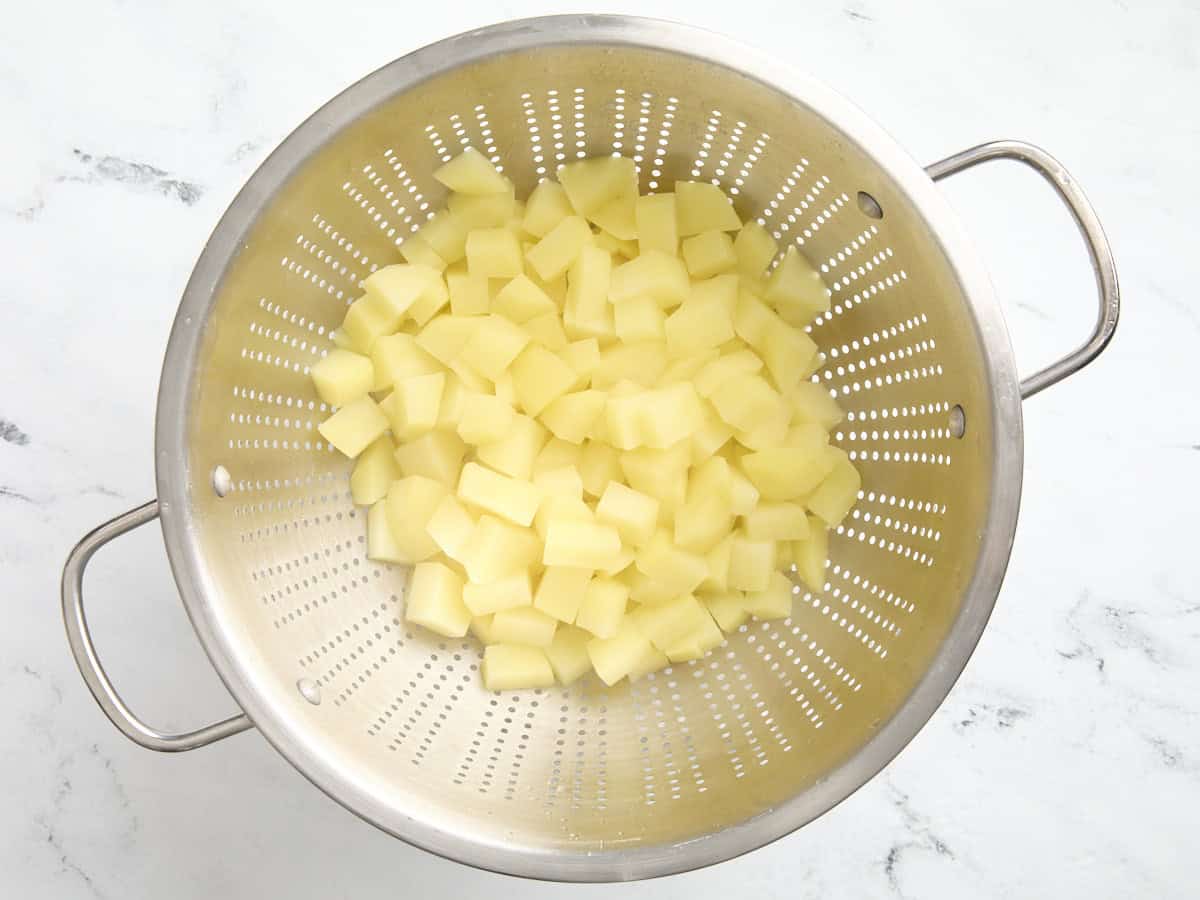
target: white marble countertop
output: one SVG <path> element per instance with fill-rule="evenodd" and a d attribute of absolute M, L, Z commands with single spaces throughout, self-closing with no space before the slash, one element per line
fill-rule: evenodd
<path fill-rule="evenodd" d="M 617 10 L 685 19 L 732 35 L 810 70 L 859 103 L 924 162 L 997 136 L 1032 140 L 1060 156 L 1089 192 L 1115 246 L 1126 305 L 1116 341 L 1096 365 L 1026 405 L 1026 482 L 1015 552 L 994 617 L 966 673 L 935 718 L 887 771 L 820 821 L 760 852 L 703 872 L 620 888 L 575 888 L 575 895 L 821 897 L 1194 897 L 1200 807 L 1200 580 L 1192 568 L 1200 465 L 1200 413 L 1194 400 L 1200 327 L 1195 283 L 1200 12 L 1192 2 L 1086 4 L 1041 0 L 981 4 L 863 0 L 673 4 L 649 0 Z M 91 526 L 152 496 L 152 418 L 161 356 L 180 291 L 210 228 L 256 163 L 308 112 L 361 74 L 428 41 L 493 20 L 554 11 L 548 3 L 328 4 L 311 1 L 135 5 L 103 2 L 23 5 L 9 12 L 0 57 L 0 221 L 3 376 L 0 380 L 0 563 L 9 611 L 0 638 L 3 715 L 0 727 L 0 872 L 10 897 L 379 897 L 559 897 L 570 888 L 521 882 L 452 865 L 384 836 L 320 794 L 252 732 L 194 754 L 164 757 L 132 746 L 103 719 L 69 659 L 58 609 L 58 576 L 68 548 Z M 1093 317 L 1091 280 L 1077 235 L 1042 183 L 1013 167 L 996 166 L 947 185 L 992 271 L 1026 372 L 1080 340 Z M 231 708 L 177 604 L 159 535 L 148 529 L 99 557 L 88 576 L 96 634 L 114 676 L 136 709 L 170 728 L 199 723 Z"/>

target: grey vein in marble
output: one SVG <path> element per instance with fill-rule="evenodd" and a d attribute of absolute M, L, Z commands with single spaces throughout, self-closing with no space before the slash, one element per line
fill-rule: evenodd
<path fill-rule="evenodd" d="M 0 418 L 0 440 L 12 444 L 19 446 L 24 446 L 30 444 L 30 436 L 19 428 L 16 424 L 10 421 Z"/>
<path fill-rule="evenodd" d="M 154 191 L 166 197 L 174 198 L 188 206 L 195 204 L 203 194 L 203 187 L 194 182 L 173 177 L 170 173 L 155 166 L 110 155 L 97 156 L 77 148 L 72 151 L 76 159 L 84 168 L 83 174 L 62 176 L 59 180 L 87 183 L 113 182 Z"/>

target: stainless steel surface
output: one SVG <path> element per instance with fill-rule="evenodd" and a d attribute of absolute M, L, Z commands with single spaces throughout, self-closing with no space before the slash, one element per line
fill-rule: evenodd
<path fill-rule="evenodd" d="M 1039 147 L 1023 142 L 1007 140 L 986 143 L 960 152 L 927 167 L 926 171 L 936 181 L 990 160 L 1009 159 L 1024 163 L 1048 181 L 1067 206 L 1085 241 L 1098 289 L 1099 311 L 1093 332 L 1085 342 L 1065 357 L 1021 381 L 1021 396 L 1028 398 L 1083 368 L 1103 351 L 1115 332 L 1119 317 L 1119 289 L 1114 259 L 1106 236 L 1094 209 L 1075 180 L 1057 160 Z"/>
<path fill-rule="evenodd" d="M 63 615 L 70 647 L 85 682 L 107 717 L 130 739 L 148 749 L 169 752 L 192 750 L 251 728 L 252 724 L 245 715 L 238 715 L 208 726 L 184 733 L 163 732 L 144 723 L 126 706 L 103 669 L 90 634 L 83 605 L 82 586 L 84 572 L 93 554 L 113 539 L 158 517 L 159 508 L 156 499 L 126 512 L 103 524 L 85 536 L 72 550 L 64 568 L 61 587 Z"/>
<path fill-rule="evenodd" d="M 357 814 L 411 843 L 473 865 L 524 876 L 581 881 L 629 879 L 689 870 L 752 850 L 812 820 L 862 785 L 905 746 L 949 691 L 984 629 L 1007 564 L 1019 505 L 1022 445 L 1020 393 L 1007 334 L 993 290 L 954 214 L 924 170 L 861 112 L 824 86 L 716 35 L 669 23 L 621 17 L 569 16 L 509 23 L 449 39 L 396 61 L 349 88 L 298 128 L 254 174 L 215 229 L 186 288 L 166 352 L 156 422 L 156 469 L 164 541 L 187 611 L 216 669 L 261 733 L 315 784 Z M 402 620 L 406 572 L 365 560 L 362 516 L 350 504 L 347 466 L 313 429 L 326 413 L 307 378 L 366 273 L 397 258 L 397 247 L 442 200 L 432 168 L 467 144 L 500 162 L 523 193 L 567 158 L 617 150 L 639 161 L 643 189 L 664 189 L 677 178 L 713 179 L 731 191 L 744 218 L 755 218 L 822 265 L 833 292 L 834 310 L 810 329 L 828 357 L 819 376 L 849 411 L 836 436 L 864 473 L 861 502 L 832 540 L 828 583 L 815 595 L 799 588 L 791 619 L 746 626 L 712 656 L 609 691 L 591 679 L 567 689 L 488 695 L 478 682 L 479 647 L 409 629 Z M 869 218 L 854 199 L 868 193 L 884 216 Z M 960 406 L 966 431 L 951 434 Z"/>

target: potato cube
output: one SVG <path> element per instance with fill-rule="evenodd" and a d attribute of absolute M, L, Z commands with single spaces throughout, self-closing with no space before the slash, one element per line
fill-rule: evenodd
<path fill-rule="evenodd" d="M 522 224 L 524 231 L 538 238 L 542 238 L 564 219 L 574 213 L 564 188 L 555 181 L 547 180 L 537 185 L 528 198 Z"/>
<path fill-rule="evenodd" d="M 708 567 L 708 573 L 699 588 L 705 591 L 713 591 L 722 592 L 727 590 L 729 565 L 732 547 L 733 535 L 727 535 L 704 556 Z"/>
<path fill-rule="evenodd" d="M 614 198 L 637 194 L 637 174 L 634 160 L 625 157 L 599 156 L 572 162 L 559 169 L 558 178 L 575 210 L 582 216 L 589 216 Z"/>
<path fill-rule="evenodd" d="M 656 251 L 675 256 L 679 250 L 679 241 L 677 225 L 675 197 L 672 192 L 638 197 L 635 206 L 635 219 L 640 253 L 645 254 L 650 251 Z"/>
<path fill-rule="evenodd" d="M 479 374 L 494 382 L 498 379 L 529 342 L 529 335 L 517 325 L 502 316 L 489 315 L 479 319 L 473 332 L 460 351 L 461 359 Z"/>
<path fill-rule="evenodd" d="M 511 184 L 484 155 L 473 148 L 468 147 L 458 156 L 436 169 L 433 174 L 434 178 L 450 190 L 464 194 L 477 195 L 503 194 L 509 191 Z"/>
<path fill-rule="evenodd" d="M 628 487 L 616 481 L 610 481 L 605 488 L 596 507 L 595 513 L 598 521 L 616 528 L 623 541 L 634 547 L 641 547 L 653 537 L 657 524 L 660 504 L 657 499 Z"/>
<path fill-rule="evenodd" d="M 536 456 L 532 468 L 532 476 L 536 477 L 538 474 L 568 466 L 573 466 L 580 470 L 581 447 L 555 437 L 549 439 Z"/>
<path fill-rule="evenodd" d="M 629 587 L 621 581 L 608 577 L 598 576 L 588 581 L 575 621 L 576 626 L 585 629 L 598 638 L 611 638 L 617 633 L 624 615 L 629 595 Z"/>
<path fill-rule="evenodd" d="M 667 318 L 664 327 L 668 348 L 674 357 L 684 356 L 725 343 L 734 337 L 733 316 L 736 297 L 736 275 L 721 275 L 694 286 L 690 298 Z"/>
<path fill-rule="evenodd" d="M 602 234 L 610 235 L 618 241 L 636 242 L 637 234 L 635 209 L 637 197 L 636 183 L 632 183 L 629 190 L 614 197 L 587 215 L 587 219 L 603 230 Z"/>
<path fill-rule="evenodd" d="M 482 195 L 465 194 L 452 192 L 447 199 L 448 208 L 469 230 L 480 228 L 496 228 L 501 227 L 511 220 L 517 208 L 514 189 L 510 186 L 505 193 Z"/>
<path fill-rule="evenodd" d="M 367 297 L 381 309 L 386 310 L 388 317 L 398 323 L 414 304 L 430 291 L 434 281 L 440 280 L 439 272 L 446 264 L 438 258 L 436 267 L 420 264 L 399 264 L 382 267 L 374 272 L 364 280 L 363 285 Z"/>
<path fill-rule="evenodd" d="M 530 526 L 542 498 L 542 491 L 530 482 L 517 480 L 491 470 L 474 462 L 468 462 L 462 469 L 457 491 L 458 496 L 464 501 L 495 514 L 517 525 Z"/>
<path fill-rule="evenodd" d="M 440 373 L 412 376 L 401 381 L 382 403 L 381 408 L 387 416 L 393 434 L 398 441 L 409 441 L 433 430 L 437 425 L 440 402 L 445 383 L 445 375 Z"/>
<path fill-rule="evenodd" d="M 622 622 L 616 634 L 608 639 L 594 638 L 587 643 L 587 651 L 593 667 L 600 678 L 606 685 L 611 686 L 615 684 L 636 668 L 642 662 L 651 646 L 649 641 L 632 622 L 627 620 Z"/>
<path fill-rule="evenodd" d="M 636 239 L 621 240 L 607 231 L 601 231 L 593 236 L 595 245 L 604 249 L 614 256 L 622 256 L 625 260 L 635 258 L 638 254 L 638 245 Z"/>
<path fill-rule="evenodd" d="M 703 421 L 692 434 L 692 460 L 694 464 L 712 457 L 726 444 L 733 435 L 733 429 L 719 417 L 708 403 L 702 403 Z"/>
<path fill-rule="evenodd" d="M 651 250 L 617 267 L 612 273 L 609 291 L 611 301 L 616 304 L 641 297 L 648 297 L 655 300 L 661 308 L 668 309 L 677 306 L 685 300 L 692 290 L 686 267 L 682 260 L 662 252 Z"/>
<path fill-rule="evenodd" d="M 781 541 L 776 544 L 777 567 L 782 571 L 790 571 L 795 562 L 794 546 L 794 542 Z"/>
<path fill-rule="evenodd" d="M 427 533 L 426 525 L 446 493 L 446 488 L 437 481 L 419 476 L 409 476 L 393 482 L 385 501 L 388 524 L 405 563 L 415 563 L 428 559 L 438 552 L 437 546 Z"/>
<path fill-rule="evenodd" d="M 641 417 L 640 430 L 645 445 L 652 448 L 663 449 L 687 442 L 689 438 L 704 422 L 704 410 L 692 384 L 687 381 L 674 384 L 648 391 L 641 395 L 640 412 Z"/>
<path fill-rule="evenodd" d="M 674 519 L 674 541 L 676 545 L 692 553 L 705 554 L 714 548 L 729 532 L 733 523 L 730 500 L 727 496 L 702 492 L 697 496 L 691 497 L 676 511 Z"/>
<path fill-rule="evenodd" d="M 433 319 L 425 325 L 415 339 L 418 346 L 439 362 L 448 366 L 455 362 L 483 320 L 478 317 L 469 317 L 453 315 L 443 315 Z"/>
<path fill-rule="evenodd" d="M 584 630 L 568 626 L 559 626 L 550 645 L 544 651 L 558 681 L 562 686 L 568 686 L 591 669 L 591 661 L 587 651 L 587 644 L 593 637 Z"/>
<path fill-rule="evenodd" d="M 546 428 L 526 415 L 516 414 L 513 419 L 507 435 L 498 441 L 479 445 L 475 451 L 479 461 L 507 475 L 520 480 L 528 480 L 532 477 L 533 463 L 547 440 Z"/>
<path fill-rule="evenodd" d="M 591 433 L 593 426 L 604 411 L 607 397 L 603 391 L 595 390 L 588 390 L 563 395 L 550 403 L 541 414 L 541 421 L 557 438 L 576 444 L 581 444 Z"/>
<path fill-rule="evenodd" d="M 463 579 L 442 563 L 431 561 L 418 563 L 414 568 L 405 600 L 405 619 L 447 637 L 463 637 L 467 632 L 472 617 L 463 601 Z"/>
<path fill-rule="evenodd" d="M 465 245 L 468 228 L 467 224 L 448 210 L 442 210 L 433 215 L 425 224 L 420 226 L 416 236 L 425 241 L 446 264 L 453 264 L 463 259 L 465 255 Z"/>
<path fill-rule="evenodd" d="M 827 431 L 831 429 L 844 418 L 844 413 L 827 389 L 819 384 L 809 381 L 800 381 L 784 396 L 793 411 L 792 422 L 797 423 L 811 423 L 819 425 Z"/>
<path fill-rule="evenodd" d="M 511 371 L 507 369 L 496 378 L 494 385 L 494 396 L 498 399 L 510 405 L 510 407 L 515 407 L 517 401 Z"/>
<path fill-rule="evenodd" d="M 741 228 L 741 222 L 730 201 L 720 187 L 709 183 L 681 181 L 675 183 L 675 198 L 679 236 L 684 238 L 710 231 L 735 231 Z"/>
<path fill-rule="evenodd" d="M 613 391 L 608 395 L 604 414 L 601 424 L 597 429 L 597 437 L 622 450 L 630 450 L 643 446 L 645 442 L 642 426 L 645 417 L 642 412 L 644 394 Z"/>
<path fill-rule="evenodd" d="M 575 371 L 577 377 L 572 389 L 577 390 L 587 387 L 590 381 L 592 374 L 600 361 L 600 351 L 598 342 L 596 338 L 585 338 L 570 342 L 558 355 Z"/>
<path fill-rule="evenodd" d="M 575 261 L 585 246 L 592 244 L 592 232 L 585 219 L 579 216 L 568 216 L 562 220 L 544 236 L 525 255 L 526 260 L 540 278 L 546 281 L 554 279 L 564 273 Z"/>
<path fill-rule="evenodd" d="M 819 351 L 814 341 L 802 330 L 792 328 L 772 329 L 764 338 L 763 358 L 778 388 L 785 393 L 815 372 L 819 361 Z"/>
<path fill-rule="evenodd" d="M 776 549 L 774 541 L 755 541 L 740 535 L 735 535 L 731 546 L 728 582 L 730 588 L 748 591 L 764 591 L 768 588 L 771 574 L 776 570 Z"/>
<path fill-rule="evenodd" d="M 543 541 L 547 538 L 550 525 L 557 521 L 573 521 L 585 523 L 594 523 L 595 519 L 590 507 L 580 499 L 562 494 L 551 494 L 544 497 L 535 516 L 534 525 L 536 531 Z"/>
<path fill-rule="evenodd" d="M 383 498 L 386 494 L 392 482 L 402 476 L 393 457 L 395 447 L 390 438 L 385 435 L 377 439 L 362 452 L 357 459 L 351 475 L 350 482 L 352 499 L 355 505 L 368 506 Z"/>
<path fill-rule="evenodd" d="M 801 255 L 795 246 L 789 246 L 782 260 L 770 277 L 765 299 L 773 306 L 784 320 L 796 327 L 805 326 L 818 315 L 830 311 L 830 294 L 816 269 Z"/>
<path fill-rule="evenodd" d="M 724 635 L 705 608 L 697 618 L 695 629 L 673 646 L 667 649 L 666 655 L 672 664 L 700 658 L 724 642 Z"/>
<path fill-rule="evenodd" d="M 690 449 L 688 441 L 683 441 L 666 449 L 642 448 L 621 453 L 619 457 L 620 469 L 629 485 L 634 489 L 660 500 L 660 515 L 672 515 L 684 501 L 687 487 L 687 473 L 690 462 Z M 585 489 L 587 486 L 587 477 L 585 473 Z"/>
<path fill-rule="evenodd" d="M 513 279 L 500 289 L 491 305 L 492 312 L 504 316 L 517 324 L 522 324 L 535 317 L 548 314 L 558 315 L 558 305 L 535 283 L 527 275 L 522 274 Z"/>
<path fill-rule="evenodd" d="M 730 472 L 731 484 L 731 508 L 734 516 L 746 516 L 757 506 L 760 500 L 760 493 L 753 483 L 749 480 L 743 472 L 736 468 L 731 468 Z"/>
<path fill-rule="evenodd" d="M 570 566 L 582 568 L 601 569 L 611 565 L 621 551 L 620 537 L 615 528 L 601 524 L 563 519 L 552 519 L 548 525 L 542 561 L 545 565 Z"/>
<path fill-rule="evenodd" d="M 530 335 L 531 341 L 545 347 L 553 352 L 559 353 L 569 345 L 557 308 L 555 312 L 537 316 L 524 322 L 521 327 Z M 578 376 L 576 372 L 576 381 Z"/>
<path fill-rule="evenodd" d="M 620 579 L 630 586 L 630 599 L 641 605 L 655 605 L 667 602 L 677 597 L 678 593 L 668 586 L 658 582 L 641 572 L 635 565 L 620 573 Z"/>
<path fill-rule="evenodd" d="M 574 623 L 593 573 L 591 569 L 574 567 L 548 566 L 543 573 L 533 600 L 534 607 L 557 620 L 567 624 Z"/>
<path fill-rule="evenodd" d="M 348 309 L 340 329 L 350 341 L 350 348 L 361 354 L 369 354 L 375 342 L 380 336 L 397 331 L 401 323 L 401 318 L 382 306 L 379 297 L 364 295 L 352 303 Z"/>
<path fill-rule="evenodd" d="M 593 497 L 600 497 L 610 482 L 619 479 L 621 472 L 617 451 L 606 444 L 590 440 L 584 444 L 578 461 L 578 465 L 585 491 Z"/>
<path fill-rule="evenodd" d="M 789 431 L 790 412 L 784 404 L 780 404 L 777 411 L 751 431 L 736 431 L 735 436 L 739 444 L 751 450 L 766 449 L 786 444 Z"/>
<path fill-rule="evenodd" d="M 706 614 L 698 601 L 692 594 L 682 594 L 664 603 L 642 606 L 631 614 L 639 630 L 657 647 L 661 649 L 672 646 L 688 635 L 702 623 L 701 616 Z"/>
<path fill-rule="evenodd" d="M 744 472 L 765 500 L 791 500 L 807 497 L 832 469 L 835 459 L 824 452 L 818 452 L 812 449 L 792 447 L 778 447 L 753 452 L 742 457 L 741 465 Z"/>
<path fill-rule="evenodd" d="M 354 342 L 346 333 L 343 329 L 339 328 L 329 331 L 328 336 L 335 346 L 341 349 L 354 350 L 355 346 Z"/>
<path fill-rule="evenodd" d="M 516 526 L 490 515 L 485 514 L 480 516 L 465 552 L 464 566 L 471 581 L 478 584 L 491 583 L 512 575 L 527 572 L 530 566 L 538 562 L 541 554 L 541 542 L 531 529 Z"/>
<path fill-rule="evenodd" d="M 566 496 L 582 502 L 583 496 L 583 490 L 582 479 L 575 465 L 572 464 L 535 474 L 532 482 L 542 491 L 543 497 L 554 496 Z"/>
<path fill-rule="evenodd" d="M 310 373 L 318 395 L 323 402 L 335 407 L 342 407 L 365 396 L 375 388 L 375 374 L 372 360 L 365 356 L 343 349 L 334 349 L 311 367 Z"/>
<path fill-rule="evenodd" d="M 740 230 L 734 243 L 734 248 L 739 272 L 750 277 L 758 277 L 766 270 L 777 252 L 777 241 L 768 230 L 756 221 L 750 221 Z"/>
<path fill-rule="evenodd" d="M 629 344 L 619 344 L 609 347 L 601 352 L 599 361 L 591 375 L 592 386 L 604 390 L 612 387 L 622 381 L 629 381 L 648 387 L 656 384 L 669 364 L 665 345 L 660 342 L 642 342 Z"/>
<path fill-rule="evenodd" d="M 613 314 L 608 298 L 613 259 L 606 251 L 594 246 L 584 246 L 568 271 L 568 288 L 564 306 L 563 317 L 566 333 L 573 339 L 592 337 L 600 338 L 614 335 Z"/>
<path fill-rule="evenodd" d="M 437 276 L 430 279 L 426 289 L 413 305 L 409 309 L 407 315 L 415 324 L 418 328 L 422 327 L 443 309 L 449 303 L 449 294 L 444 278 Z"/>
<path fill-rule="evenodd" d="M 723 631 L 729 633 L 736 631 L 745 622 L 749 615 L 745 607 L 745 595 L 739 591 L 726 591 L 712 594 L 702 594 L 700 598 L 706 607 L 709 613 Z"/>
<path fill-rule="evenodd" d="M 346 456 L 356 457 L 388 429 L 388 419 L 370 396 L 363 396 L 341 407 L 318 427 L 319 433 L 335 448 Z"/>
<path fill-rule="evenodd" d="M 485 645 L 495 643 L 492 638 L 491 627 L 493 616 L 489 615 L 485 616 L 476 616 L 472 618 L 469 630 L 479 641 Z"/>
<path fill-rule="evenodd" d="M 400 247 L 400 252 L 403 258 L 410 264 L 440 272 L 446 268 L 447 262 L 441 258 L 429 243 L 419 236 L 414 234 L 405 239 Z"/>
<path fill-rule="evenodd" d="M 630 682 L 635 682 L 649 673 L 658 671 L 670 665 L 670 661 L 667 656 L 651 644 L 644 650 L 642 655 L 634 665 L 629 669 L 627 676 Z"/>
<path fill-rule="evenodd" d="M 434 510 L 426 526 L 426 530 L 433 541 L 446 556 L 464 565 L 476 525 L 475 519 L 453 494 L 446 494 Z"/>
<path fill-rule="evenodd" d="M 493 639 L 499 643 L 545 648 L 552 643 L 557 624 L 557 620 L 530 606 L 497 611 L 493 617 L 491 631 Z"/>
<path fill-rule="evenodd" d="M 767 586 L 764 590 L 747 592 L 745 600 L 745 608 L 752 615 L 760 619 L 774 619 L 785 618 L 791 615 L 794 585 L 787 577 L 778 571 L 772 571 Z"/>
<path fill-rule="evenodd" d="M 486 690 L 497 691 L 544 688 L 554 685 L 554 673 L 544 652 L 540 648 L 498 643 L 486 646 L 481 672 Z"/>
<path fill-rule="evenodd" d="M 439 482 L 452 488 L 457 482 L 462 461 L 466 451 L 466 446 L 457 435 L 447 431 L 437 430 L 398 446 L 395 452 L 395 458 L 403 476 L 419 475 Z"/>
<path fill-rule="evenodd" d="M 463 602 L 474 616 L 490 615 L 505 610 L 531 606 L 532 602 L 529 573 L 523 571 L 486 583 L 478 583 L 473 580 L 467 582 L 462 589 Z M 492 619 L 493 638 L 499 640 L 494 631 L 495 620 Z"/>
<path fill-rule="evenodd" d="M 702 397 L 709 398 L 730 379 L 738 375 L 755 373 L 762 369 L 763 361 L 751 350 L 743 348 L 720 356 L 705 366 L 696 374 L 695 381 L 696 390 Z"/>
<path fill-rule="evenodd" d="M 640 296 L 615 304 L 613 310 L 615 334 L 619 340 L 627 344 L 649 341 L 660 342 L 664 340 L 665 334 L 664 329 L 665 315 L 662 309 L 652 297 Z"/>
<path fill-rule="evenodd" d="M 765 345 L 765 338 L 771 331 L 787 327 L 786 323 L 759 298 L 743 289 L 739 292 L 734 315 L 734 328 L 738 337 L 760 352 Z"/>
<path fill-rule="evenodd" d="M 733 269 L 738 264 L 733 241 L 724 231 L 708 231 L 685 239 L 682 244 L 682 256 L 692 279 L 706 279 Z"/>
<path fill-rule="evenodd" d="M 745 518 L 745 529 L 747 537 L 753 540 L 793 541 L 806 539 L 810 530 L 803 505 L 798 503 L 780 502 L 763 502 Z"/>
<path fill-rule="evenodd" d="M 511 405 L 503 399 L 491 395 L 468 392 L 463 397 L 460 416 L 456 426 L 457 433 L 468 444 L 479 444 L 495 442 L 506 436 L 512 424 L 515 414 Z"/>
<path fill-rule="evenodd" d="M 464 271 L 447 272 L 446 277 L 451 313 L 456 316 L 478 316 L 486 314 L 490 307 L 489 285 L 486 277 Z"/>
<path fill-rule="evenodd" d="M 371 354 L 375 372 L 375 390 L 381 390 L 395 385 L 412 376 L 433 374 L 442 371 L 442 366 L 438 361 L 418 345 L 416 338 L 412 334 L 398 333 L 379 337 L 375 342 Z"/>
<path fill-rule="evenodd" d="M 523 262 L 520 244 L 516 236 L 506 228 L 492 228 L 490 229 L 474 229 L 467 236 L 466 249 L 468 272 L 481 277 L 513 279 L 522 274 Z"/>
<path fill-rule="evenodd" d="M 825 522 L 815 516 L 809 518 L 810 531 L 807 539 L 793 543 L 792 550 L 797 573 L 812 592 L 821 592 L 825 586 L 825 571 L 829 556 L 828 547 L 828 530 Z"/>
<path fill-rule="evenodd" d="M 675 595 L 690 593 L 708 576 L 708 566 L 703 556 L 689 552 L 675 545 L 666 531 L 659 531 L 638 554 L 634 562 L 639 570 Z"/>
<path fill-rule="evenodd" d="M 557 355 L 537 344 L 529 344 L 517 357 L 510 366 L 517 402 L 528 415 L 537 416 L 552 402 L 568 392 L 576 379 L 575 371 Z"/>
<path fill-rule="evenodd" d="M 386 501 L 380 500 L 371 506 L 367 514 L 367 557 L 372 560 L 404 564 L 410 561 L 407 555 L 392 534 L 387 518 Z"/>
<path fill-rule="evenodd" d="M 830 447 L 826 452 L 832 459 L 830 470 L 806 501 L 807 507 L 831 527 L 838 525 L 857 501 L 861 483 L 861 477 L 842 449 Z"/>
<path fill-rule="evenodd" d="M 749 432 L 778 415 L 783 408 L 782 399 L 759 374 L 744 373 L 730 378 L 713 392 L 709 398 L 719 416 L 736 430 Z"/>

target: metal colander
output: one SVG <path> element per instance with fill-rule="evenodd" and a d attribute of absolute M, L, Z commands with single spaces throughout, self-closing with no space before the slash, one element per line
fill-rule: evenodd
<path fill-rule="evenodd" d="M 521 875 L 570 880 L 628 879 L 688 870 L 759 847 L 818 816 L 867 781 L 911 739 L 949 690 L 981 634 L 999 589 L 1016 525 L 1022 469 L 1021 399 L 1078 369 L 1102 350 L 1117 323 L 1117 288 L 1107 244 L 1091 209 L 1061 167 L 1039 149 L 1013 142 L 983 145 L 923 170 L 863 114 L 823 86 L 713 34 L 640 19 L 574 16 L 515 22 L 452 38 L 394 62 L 345 91 L 298 128 L 257 171 L 219 222 L 187 286 L 167 348 L 156 414 L 157 499 L 86 536 L 68 562 L 62 585 L 68 633 L 85 679 L 108 716 L 133 740 L 157 750 L 187 750 L 254 726 L 315 784 L 362 817 L 416 845 L 473 865 Z M 328 414 L 307 377 L 367 274 L 398 259 L 397 248 L 444 199 L 430 172 L 468 145 L 484 151 L 526 192 L 566 160 L 619 151 L 639 163 L 642 190 L 670 189 L 676 179 L 712 180 L 730 192 L 743 219 L 755 218 L 826 271 L 834 308 L 810 328 L 827 359 L 818 376 L 848 412 L 834 436 L 863 472 L 860 502 L 832 538 L 825 588 L 813 594 L 798 586 L 791 618 L 745 625 L 711 656 L 609 690 L 591 677 L 570 688 L 491 694 L 479 682 L 480 647 L 472 640 L 448 640 L 405 625 L 406 570 L 366 560 L 363 513 L 351 506 L 347 462 L 319 439 L 315 427 Z M 1090 341 L 1048 370 L 1019 383 L 997 299 L 934 179 L 999 156 L 1037 168 L 1066 200 L 1087 240 L 1101 292 L 1101 315 Z M 245 714 L 188 734 L 164 734 L 143 724 L 126 708 L 98 664 L 81 607 L 82 569 L 99 545 L 157 515 L 184 603 L 208 655 Z"/>

